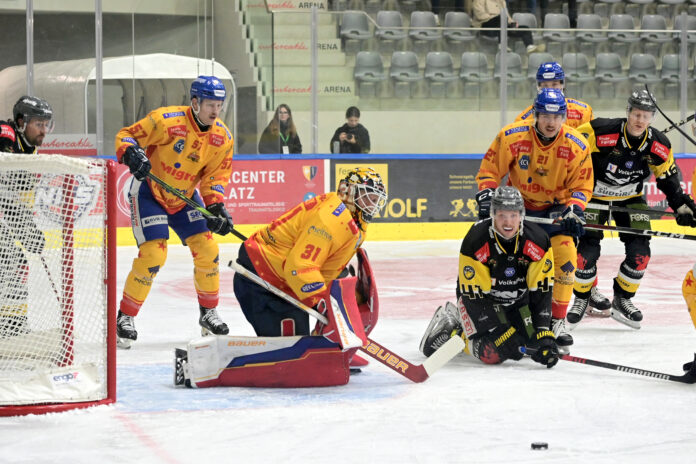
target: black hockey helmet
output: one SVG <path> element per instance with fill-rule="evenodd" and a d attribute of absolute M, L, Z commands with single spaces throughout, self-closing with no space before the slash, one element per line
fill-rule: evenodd
<path fill-rule="evenodd" d="M 511 186 L 501 186 L 494 191 L 491 203 L 491 216 L 495 216 L 495 211 L 499 210 L 514 211 L 518 211 L 523 215 L 525 210 L 524 205 L 524 201 L 519 190 Z"/>
<path fill-rule="evenodd" d="M 655 113 L 657 109 L 654 96 L 645 89 L 639 90 L 634 90 L 628 99 L 628 105 L 627 110 L 629 111 L 634 108 L 640 110 L 649 111 Z"/>
<path fill-rule="evenodd" d="M 19 118 L 22 118 L 24 123 L 28 123 L 31 119 L 36 118 L 52 121 L 53 119 L 53 111 L 50 105 L 45 100 L 31 96 L 22 96 L 15 104 L 13 108 L 13 117 L 15 122 L 17 122 Z"/>

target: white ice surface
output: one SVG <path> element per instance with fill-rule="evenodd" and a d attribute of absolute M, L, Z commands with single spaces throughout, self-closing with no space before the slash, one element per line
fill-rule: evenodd
<path fill-rule="evenodd" d="M 155 282 L 152 292 L 136 321 L 139 339 L 129 351 L 118 351 L 118 402 L 114 405 L 40 416 L 0 418 L 0 463 L 233 463 L 527 463 L 550 462 L 579 463 L 678 463 L 696 462 L 696 387 L 562 361 L 550 371 L 527 359 L 488 367 L 462 353 L 423 384 L 413 384 L 375 361 L 342 387 L 285 390 L 238 388 L 184 389 L 173 387 L 173 349 L 198 336 L 198 311 L 192 284 L 192 268 L 187 248 L 171 246 L 168 260 Z M 682 364 L 695 356 L 696 334 L 681 297 L 681 280 L 696 258 L 696 245 L 686 241 L 653 239 L 653 258 L 635 302 L 645 313 L 643 328 L 636 332 L 611 320 L 586 319 L 574 330 L 573 355 L 680 375 Z M 433 310 L 453 295 L 459 241 L 372 243 L 366 245 L 375 269 L 381 302 L 380 319 L 371 337 L 415 363 L 424 361 L 417 346 Z M 234 300 L 227 262 L 236 256 L 236 246 L 221 247 L 222 280 L 221 315 L 236 335 L 254 335 Z M 606 239 L 600 264 L 601 289 L 611 297 L 611 283 L 623 251 L 619 241 Z M 119 294 L 135 253 L 135 248 L 119 248 Z M 534 451 L 529 448 L 532 441 L 548 442 L 548 450 Z"/>

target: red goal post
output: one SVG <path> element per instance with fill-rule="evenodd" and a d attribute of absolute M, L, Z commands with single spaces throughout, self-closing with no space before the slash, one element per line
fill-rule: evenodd
<path fill-rule="evenodd" d="M 39 414 L 113 403 L 116 397 L 116 337 L 115 330 L 116 308 L 116 170 L 114 161 L 51 155 L 0 154 L 0 416 Z"/>

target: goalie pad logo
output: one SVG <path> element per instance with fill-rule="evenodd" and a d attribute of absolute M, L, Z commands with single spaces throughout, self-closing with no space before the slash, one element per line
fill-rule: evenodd
<path fill-rule="evenodd" d="M 35 190 L 35 206 L 39 213 L 45 218 L 58 225 L 64 224 L 67 220 L 64 208 L 65 204 L 71 201 L 75 207 L 70 220 L 76 222 L 80 220 L 93 207 L 99 190 L 97 183 L 82 175 L 62 175 L 42 174 Z M 72 198 L 68 200 L 67 196 L 72 190 Z"/>

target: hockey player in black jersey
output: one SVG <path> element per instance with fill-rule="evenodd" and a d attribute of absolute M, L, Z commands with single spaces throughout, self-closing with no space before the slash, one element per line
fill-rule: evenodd
<path fill-rule="evenodd" d="M 524 203 L 520 192 L 512 186 L 496 188 L 491 201 L 490 217 L 473 225 L 463 240 L 460 250 L 457 288 L 458 308 L 449 302 L 443 307 L 438 308 L 421 341 L 420 350 L 428 357 L 452 336 L 462 336 L 466 342 L 465 352 L 488 364 L 497 364 L 509 359 L 518 360 L 522 358 L 519 348 L 524 345 L 535 349 L 532 359 L 551 368 L 557 363 L 559 354 L 554 335 L 550 328 L 551 318 L 551 299 L 554 273 L 553 254 L 549 237 L 538 225 L 524 221 Z"/>
<path fill-rule="evenodd" d="M 28 291 L 27 286 L 28 264 L 26 253 L 40 254 L 43 250 L 45 243 L 44 233 L 37 227 L 33 219 L 33 212 L 21 198 L 22 193 L 33 189 L 37 179 L 35 174 L 14 171 L 14 174 L 5 174 L 0 177 L 0 183 L 3 187 L 0 193 L 0 339 L 6 338 L 28 333 L 27 314 Z M 33 154 L 53 127 L 53 111 L 47 102 L 36 97 L 22 96 L 13 107 L 13 120 L 0 121 L 0 152 Z"/>
<path fill-rule="evenodd" d="M 651 228 L 649 216 L 639 211 L 648 207 L 643 196 L 643 184 L 651 175 L 655 175 L 657 186 L 666 196 L 668 204 L 677 215 L 676 222 L 683 226 L 695 226 L 696 205 L 691 197 L 682 190 L 670 143 L 665 135 L 650 125 L 657 109 L 653 97 L 645 90 L 633 91 L 628 100 L 627 118 L 597 118 L 577 128 L 588 139 L 595 173 L 592 199 L 593 203 L 608 204 L 635 209 L 635 213 L 616 212 L 611 215 L 618 226 L 646 229 Z M 643 315 L 630 299 L 635 295 L 650 259 L 650 237 L 631 234 L 619 234 L 620 240 L 624 243 L 626 256 L 619 269 L 613 285 L 614 294 L 610 317 L 635 329 L 639 329 Z M 580 238 L 578 248 L 578 261 L 574 286 L 575 302 L 566 317 L 571 328 L 581 321 L 587 309 L 591 288 L 597 274 L 596 265 L 601 249 L 602 231 L 587 230 L 585 235 Z M 608 223 L 609 211 L 587 208 L 585 212 L 587 223 L 602 224 Z"/>

